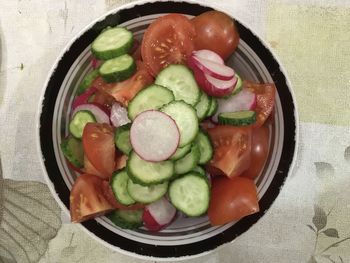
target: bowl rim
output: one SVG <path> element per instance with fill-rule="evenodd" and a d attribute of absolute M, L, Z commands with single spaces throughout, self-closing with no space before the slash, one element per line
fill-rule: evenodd
<path fill-rule="evenodd" d="M 35 123 L 36 135 L 36 144 L 40 166 L 41 167 L 46 184 L 49 188 L 51 193 L 65 215 L 70 219 L 70 213 L 66 206 L 60 198 L 55 190 L 55 186 L 49 177 L 44 161 L 45 158 L 42 152 L 40 131 L 41 125 L 41 118 L 45 97 L 45 93 L 51 78 L 63 56 L 80 37 L 97 23 L 104 20 L 108 16 L 116 13 L 124 9 L 129 9 L 139 5 L 161 2 L 188 3 L 214 9 L 225 13 L 236 20 L 253 34 L 270 53 L 275 61 L 277 62 L 281 72 L 283 74 L 291 96 L 294 109 L 295 131 L 295 142 L 293 156 L 287 173 L 275 198 L 266 211 L 268 211 L 281 193 L 281 190 L 288 179 L 295 171 L 299 144 L 300 128 L 298 109 L 295 93 L 286 70 L 277 55 L 274 53 L 272 48 L 268 42 L 251 28 L 247 24 L 243 19 L 234 17 L 223 8 L 214 3 L 205 3 L 194 0 L 138 0 L 133 2 L 121 5 L 109 11 L 104 13 L 92 21 L 73 36 L 61 50 L 58 56 L 55 60 L 42 87 L 40 95 L 38 107 L 36 113 Z M 157 257 L 138 254 L 113 245 L 104 240 L 90 231 L 84 226 L 81 223 L 76 225 L 95 240 L 106 247 L 125 255 L 131 256 L 137 258 L 149 260 L 166 261 L 177 261 L 194 258 L 206 255 L 229 243 L 233 243 L 236 239 L 234 239 L 227 243 L 222 244 L 209 250 L 200 253 L 177 257 Z M 250 225 L 248 229 L 241 234 L 247 231 L 261 219 L 261 217 L 257 221 Z"/>

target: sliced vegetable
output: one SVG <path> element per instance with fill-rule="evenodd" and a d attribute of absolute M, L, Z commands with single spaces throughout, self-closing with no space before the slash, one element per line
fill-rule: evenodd
<path fill-rule="evenodd" d="M 199 162 L 200 158 L 201 155 L 199 146 L 197 144 L 193 144 L 191 148 L 191 151 L 183 157 L 175 162 L 174 166 L 175 170 L 175 174 L 176 176 L 182 174 L 184 174 L 192 170 L 196 167 Z"/>
<path fill-rule="evenodd" d="M 78 87 L 77 92 L 76 90 L 76 95 L 78 96 L 84 93 L 92 87 L 92 84 L 95 79 L 99 76 L 99 71 L 96 69 L 90 72 L 84 77 L 82 81 Z M 86 100 L 85 103 L 87 102 Z M 74 106 L 74 103 L 73 104 Z"/>
<path fill-rule="evenodd" d="M 77 108 L 79 106 L 83 104 L 84 104 L 88 103 L 91 97 L 96 93 L 97 89 L 95 87 L 91 87 L 81 93 L 79 96 L 75 97 L 72 103 L 72 108 L 73 110 Z"/>
<path fill-rule="evenodd" d="M 114 208 L 106 199 L 103 195 L 102 188 L 103 180 L 96 176 L 88 174 L 81 174 L 76 180 L 73 185 L 72 189 L 70 193 L 70 206 L 71 222 L 77 223 L 85 221 L 105 214 L 113 210 Z"/>
<path fill-rule="evenodd" d="M 174 166 L 173 162 L 169 161 L 165 161 L 154 163 L 156 162 L 148 162 L 140 158 L 136 153 L 132 151 L 129 156 L 127 164 L 127 171 L 129 176 L 134 182 L 145 186 L 155 184 L 159 184 L 168 180 L 171 178 L 174 172 Z"/>
<path fill-rule="evenodd" d="M 199 216 L 203 214 L 207 211 L 209 205 L 210 195 L 210 188 L 206 177 L 199 174 L 195 172 L 191 172 L 183 176 L 172 181 L 169 187 L 169 197 L 171 202 L 178 210 L 182 211 L 185 215 L 193 217 L 194 216 Z"/>
<path fill-rule="evenodd" d="M 180 136 L 178 127 L 173 119 L 168 115 L 160 111 L 154 110 L 149 110 L 138 114 L 131 125 L 130 134 L 130 142 L 135 152 L 143 159 L 147 161 L 158 162 L 166 160 L 174 154 L 179 144 Z"/>
<path fill-rule="evenodd" d="M 106 61 L 101 65 L 99 69 L 99 73 L 105 81 L 109 83 L 112 82 L 120 82 L 127 79 L 135 73 L 136 69 L 136 65 L 134 60 L 130 55 L 126 54 L 110 59 Z"/>
<path fill-rule="evenodd" d="M 206 49 L 201 49 L 203 50 L 199 50 L 193 51 L 192 55 L 196 57 L 201 59 L 205 59 L 219 64 L 223 64 L 225 63 L 221 56 L 214 52 L 210 50 Z"/>
<path fill-rule="evenodd" d="M 90 114 L 92 114 L 96 122 L 101 123 L 105 123 L 109 124 L 110 122 L 109 117 L 109 113 L 107 109 L 106 109 L 101 105 L 94 103 L 88 103 L 86 104 L 82 104 L 75 108 L 72 114 L 72 116 L 75 116 L 76 113 L 80 111 L 83 111 L 90 112 Z"/>
<path fill-rule="evenodd" d="M 108 28 L 100 33 L 97 38 L 93 42 L 91 48 L 93 54 L 98 58 L 102 60 L 106 60 L 120 56 L 129 52 L 133 45 L 133 33 L 124 28 L 120 27 L 115 27 L 113 28 Z"/>
<path fill-rule="evenodd" d="M 161 108 L 161 111 L 165 113 L 171 117 L 176 123 L 180 133 L 179 147 L 182 147 L 192 142 L 195 138 L 198 132 L 198 118 L 196 112 L 194 108 L 182 101 L 174 101 Z"/>
<path fill-rule="evenodd" d="M 195 28 L 196 35 L 194 39 L 195 48 L 196 50 L 207 49 L 211 50 L 219 54 L 222 58 L 226 60 L 236 49 L 239 43 L 239 34 L 237 28 L 233 19 L 229 16 L 224 13 L 217 11 L 209 11 L 201 14 L 193 18 L 191 21 Z"/>
<path fill-rule="evenodd" d="M 217 111 L 218 107 L 218 103 L 216 98 L 212 97 L 211 98 L 210 103 L 210 107 L 207 113 L 207 117 L 213 116 Z"/>
<path fill-rule="evenodd" d="M 129 155 L 132 149 L 132 146 L 130 140 L 130 131 L 131 123 L 124 125 L 117 128 L 116 131 L 114 139 L 116 147 L 122 152 L 127 155 Z"/>
<path fill-rule="evenodd" d="M 251 163 L 251 141 L 252 127 L 237 127 L 224 125 L 220 125 L 213 128 L 208 129 L 207 131 L 213 143 L 214 149 L 214 155 L 209 164 L 209 165 L 218 169 L 222 171 L 226 176 L 230 177 L 234 177 L 239 175 L 243 172 L 248 169 Z"/>
<path fill-rule="evenodd" d="M 118 209 L 109 214 L 108 217 L 114 224 L 124 229 L 135 229 L 142 226 L 143 224 L 142 217 L 143 213 L 143 209 L 133 210 L 126 210 Z"/>
<path fill-rule="evenodd" d="M 205 92 L 202 92 L 200 98 L 199 102 L 197 103 L 195 107 L 198 119 L 201 120 L 205 118 L 206 117 L 211 105 L 211 101 L 208 96 Z"/>
<path fill-rule="evenodd" d="M 127 188 L 129 177 L 125 169 L 121 170 L 113 173 L 110 183 L 111 187 L 116 198 L 121 204 L 126 205 L 130 205 L 135 203 L 136 202 L 129 194 Z"/>
<path fill-rule="evenodd" d="M 81 141 L 72 137 L 68 137 L 63 140 L 60 145 L 62 151 L 64 155 L 71 164 L 78 168 L 82 168 L 83 167 L 84 157 L 83 147 Z"/>
<path fill-rule="evenodd" d="M 197 166 L 191 170 L 194 172 L 196 172 L 204 176 L 206 175 L 206 173 L 204 169 L 200 166 Z"/>
<path fill-rule="evenodd" d="M 220 113 L 218 117 L 218 122 L 221 124 L 225 125 L 242 126 L 249 125 L 255 123 L 256 119 L 256 114 L 254 111 L 244 110 L 246 111 L 226 112 Z"/>
<path fill-rule="evenodd" d="M 233 112 L 245 110 L 254 110 L 256 103 L 256 98 L 257 98 L 255 94 L 249 90 L 245 89 L 244 89 L 236 95 L 228 97 L 229 98 L 218 100 L 218 108 L 217 112 L 212 118 L 213 121 L 217 122 L 218 120 L 218 116 L 220 113 L 227 112 Z"/>
<path fill-rule="evenodd" d="M 115 156 L 114 133 L 114 129 L 110 125 L 103 123 L 104 124 L 94 123 L 89 123 L 85 125 L 82 140 L 83 144 L 84 152 L 91 163 L 102 174 L 105 179 L 111 176 L 115 166 Z"/>
<path fill-rule="evenodd" d="M 160 184 L 156 184 L 147 186 L 145 186 L 135 183 L 130 179 L 129 178 L 127 185 L 127 190 L 130 196 L 135 200 L 140 203 L 144 203 L 148 204 L 156 201 L 163 197 L 167 191 L 168 187 L 168 182 L 164 182 Z"/>
<path fill-rule="evenodd" d="M 179 159 L 183 157 L 191 150 L 191 146 L 193 145 L 190 144 L 188 144 L 182 147 L 177 148 L 176 152 L 170 157 L 171 158 L 169 159 L 174 161 Z"/>
<path fill-rule="evenodd" d="M 116 102 L 112 106 L 110 116 L 110 120 L 114 127 L 117 127 L 122 126 L 128 123 L 130 123 L 130 119 L 128 117 L 127 111 L 123 106 Z"/>
<path fill-rule="evenodd" d="M 158 231 L 164 228 L 170 224 L 174 218 L 176 214 L 176 210 L 172 204 L 165 198 L 163 197 L 157 201 L 150 204 L 145 207 L 143 214 L 143 218 L 144 226 L 149 230 L 154 231 Z"/>
<path fill-rule="evenodd" d="M 213 147 L 210 139 L 208 135 L 202 131 L 199 131 L 199 132 L 196 138 L 195 142 L 198 146 L 200 154 L 200 158 L 198 162 L 200 164 L 205 164 L 209 161 L 210 161 L 213 156 Z"/>
<path fill-rule="evenodd" d="M 176 100 L 182 100 L 187 103 L 193 106 L 197 104 L 200 98 L 201 93 L 193 74 L 190 69 L 183 65 L 170 65 L 161 71 L 158 75 L 155 82 L 157 84 L 165 87 L 172 91 Z"/>
<path fill-rule="evenodd" d="M 237 177 L 233 178 L 217 177 L 212 182 L 210 206 L 209 205 L 208 215 L 211 225 L 222 225 L 230 222 L 239 220 L 246 216 L 259 212 L 259 207 L 257 195 L 257 190 L 254 181 L 246 178 Z"/>
<path fill-rule="evenodd" d="M 148 110 L 155 110 L 160 108 L 164 105 L 169 103 L 174 100 L 174 96 L 172 92 L 168 89 L 159 85 L 153 84 L 138 93 L 128 105 L 128 115 L 131 120 L 134 120 L 137 115 L 142 112 Z"/>
<path fill-rule="evenodd" d="M 81 111 L 77 111 L 73 116 L 72 119 L 69 124 L 69 130 L 72 135 L 77 138 L 80 139 L 82 136 L 84 128 L 87 123 L 92 123 L 96 122 L 96 120 L 94 116 L 90 111 L 84 110 L 79 110 Z"/>
<path fill-rule="evenodd" d="M 237 94 L 241 91 L 242 91 L 243 87 L 243 82 L 241 77 L 235 72 L 235 76 L 237 79 L 237 81 L 234 89 L 232 93 L 232 95 L 236 95 Z"/>
<path fill-rule="evenodd" d="M 194 48 L 193 45 L 193 39 L 195 32 L 193 25 L 184 15 L 178 14 L 169 14 L 158 18 L 149 26 L 144 34 L 142 42 L 141 52 L 144 63 L 145 62 L 150 73 L 155 76 L 164 68 L 171 64 L 175 64 L 184 63 L 191 54 Z"/>

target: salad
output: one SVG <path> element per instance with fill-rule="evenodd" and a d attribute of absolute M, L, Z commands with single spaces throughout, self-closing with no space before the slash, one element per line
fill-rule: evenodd
<path fill-rule="evenodd" d="M 70 193 L 70 210 L 72 222 L 80 222 L 105 215 L 117 226 L 129 229 L 144 227 L 151 231 L 158 231 L 170 225 L 179 213 L 192 217 L 207 215 L 212 225 L 220 225 L 235 221 L 259 211 L 257 191 L 254 181 L 261 171 L 266 161 L 269 148 L 269 130 L 266 123 L 273 109 L 276 89 L 274 84 L 261 84 L 242 79 L 225 61 L 236 49 L 239 42 L 239 35 L 234 21 L 223 12 L 209 11 L 191 19 L 179 14 L 168 14 L 157 19 L 147 29 L 140 44 L 128 29 L 121 27 L 109 27 L 103 30 L 90 46 L 94 57 L 91 63 L 93 70 L 84 77 L 72 104 L 68 135 L 61 144 L 61 149 L 72 169 L 79 173 Z"/>

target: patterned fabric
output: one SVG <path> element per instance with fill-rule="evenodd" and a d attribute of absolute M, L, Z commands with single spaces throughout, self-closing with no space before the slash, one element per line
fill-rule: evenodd
<path fill-rule="evenodd" d="M 294 172 L 288 179 L 276 201 L 266 215 L 246 233 L 230 244 L 225 245 L 209 255 L 188 262 L 350 262 L 350 180 L 349 176 L 350 162 L 350 67 L 350 1 L 302 0 L 234 1 L 204 0 L 199 2 L 216 4 L 241 21 L 254 31 L 272 47 L 289 76 L 296 95 L 300 117 L 300 137 L 298 157 Z M 0 0 L 0 142 L 0 154 L 2 167 L 0 175 L 0 262 L 147 262 L 112 251 L 88 236 L 78 225 L 68 224 L 44 182 L 38 155 L 35 121 L 40 93 L 49 69 L 60 52 L 69 40 L 93 20 L 112 8 L 131 1 L 112 0 L 60 1 L 10 1 Z"/>

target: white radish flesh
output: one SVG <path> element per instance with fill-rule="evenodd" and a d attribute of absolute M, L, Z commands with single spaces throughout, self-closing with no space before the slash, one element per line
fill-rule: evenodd
<path fill-rule="evenodd" d="M 111 110 L 110 119 L 114 127 L 118 127 L 126 124 L 131 122 L 129 118 L 128 117 L 127 110 L 122 105 L 118 103 L 114 103 L 112 106 Z"/>
<path fill-rule="evenodd" d="M 197 58 L 206 59 L 219 64 L 224 64 L 224 60 L 216 53 L 210 50 L 202 49 L 204 50 L 193 51 L 193 55 L 197 57 Z"/>
<path fill-rule="evenodd" d="M 209 60 L 205 59 L 195 56 L 191 56 L 189 60 L 193 60 L 192 61 L 202 72 L 211 76 L 218 79 L 225 80 L 229 80 L 233 78 L 235 74 L 234 70 L 231 68 L 223 64 L 216 63 Z"/>
<path fill-rule="evenodd" d="M 131 144 L 134 150 L 139 157 L 146 161 L 157 162 L 164 161 L 173 155 L 179 145 L 180 135 L 179 130 L 175 122 L 171 117 L 164 113 L 156 110 L 149 110 L 141 113 L 134 119 L 130 131 L 130 138 Z"/>
<path fill-rule="evenodd" d="M 161 198 L 161 199 L 146 206 L 145 209 L 143 218 L 144 224 L 147 228 L 154 231 L 158 231 L 171 223 L 174 218 L 176 214 L 176 210 L 172 204 L 164 197 Z"/>

